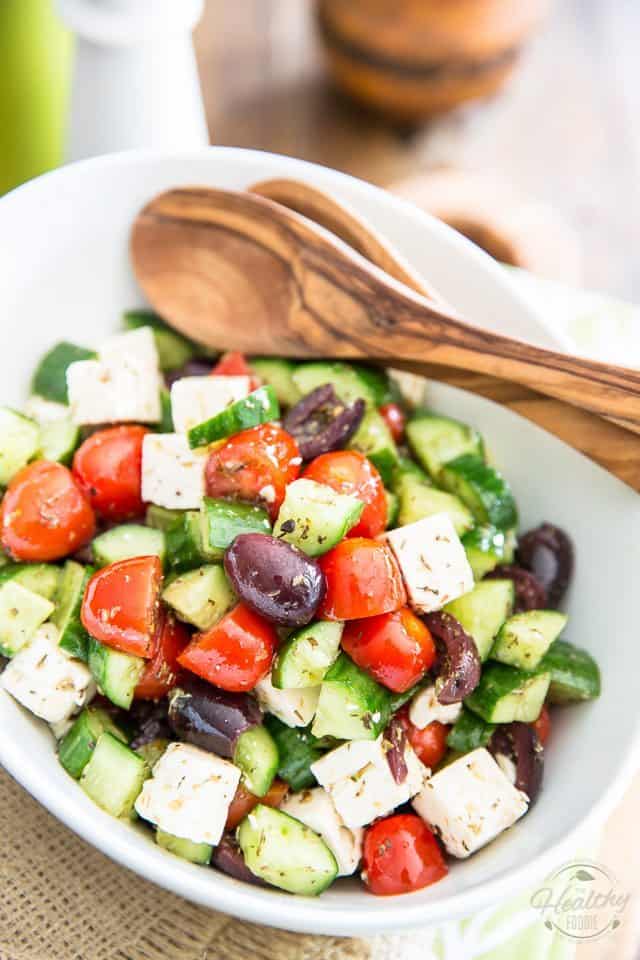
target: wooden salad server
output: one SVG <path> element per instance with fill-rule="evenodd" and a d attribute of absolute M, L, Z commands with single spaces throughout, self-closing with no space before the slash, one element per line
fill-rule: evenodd
<path fill-rule="evenodd" d="M 550 351 L 469 326 L 447 306 L 425 298 L 379 269 L 330 232 L 281 205 L 253 194 L 202 188 L 183 188 L 168 191 L 154 198 L 139 214 L 132 227 L 131 248 L 134 270 L 149 301 L 167 321 L 187 335 L 206 344 L 257 353 L 288 356 L 328 356 L 356 359 L 369 358 L 397 366 L 424 362 L 513 381 L 593 413 L 611 417 L 635 432 L 640 432 L 640 372 Z"/>

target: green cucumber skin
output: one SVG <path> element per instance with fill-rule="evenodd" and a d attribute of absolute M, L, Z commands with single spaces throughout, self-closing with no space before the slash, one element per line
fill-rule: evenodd
<path fill-rule="evenodd" d="M 208 420 L 192 428 L 188 433 L 188 441 L 191 448 L 203 446 L 265 423 L 280 419 L 280 409 L 274 390 L 269 384 L 256 389 L 246 397 L 231 404 L 227 408 Z"/>
<path fill-rule="evenodd" d="M 181 510 L 174 510 L 151 504 L 147 509 L 145 520 L 146 526 L 166 532 L 176 521 L 181 521 L 184 515 L 185 511 Z"/>
<path fill-rule="evenodd" d="M 378 411 L 374 408 L 367 410 L 356 432 L 349 442 L 349 449 L 360 452 L 370 460 L 379 472 L 384 484 L 390 483 L 395 469 L 398 463 L 398 451 L 388 426 Z"/>
<path fill-rule="evenodd" d="M 171 570 L 180 571 L 192 569 L 202 565 L 207 562 L 203 547 L 201 529 L 201 515 L 199 511 L 186 511 L 165 530 L 167 565 Z"/>
<path fill-rule="evenodd" d="M 373 403 L 377 408 L 391 403 L 404 404 L 402 394 L 398 385 L 384 368 L 359 363 L 355 363 L 351 365 L 360 379 L 366 386 L 373 399 Z"/>
<path fill-rule="evenodd" d="M 99 708 L 87 707 L 80 713 L 67 733 L 59 744 L 58 753 L 59 760 L 64 769 L 75 779 L 79 779 L 93 752 L 100 736 L 104 732 L 109 732 L 126 744 L 127 738 L 123 731 L 116 726 L 107 712 Z"/>
<path fill-rule="evenodd" d="M 444 609 L 455 617 L 469 635 L 473 637 L 481 659 L 485 661 L 490 654 L 494 645 L 494 638 L 512 612 L 515 594 L 513 581 L 495 579 L 480 582 L 468 593 L 446 605 Z"/>
<path fill-rule="evenodd" d="M 135 688 L 145 668 L 145 660 L 110 648 L 89 636 L 88 655 L 88 665 L 91 673 L 100 689 L 106 697 L 119 707 L 128 710 L 131 705 Z"/>
<path fill-rule="evenodd" d="M 256 533 L 271 534 L 272 528 L 267 511 L 255 505 L 205 497 L 201 506 L 203 544 L 209 557 L 223 558 L 224 552 L 239 534 Z"/>
<path fill-rule="evenodd" d="M 302 395 L 306 395 L 317 388 L 326 384 L 331 384 L 339 397 L 345 404 L 349 404 L 358 399 L 363 399 L 369 408 L 377 406 L 378 393 L 373 383 L 362 376 L 360 371 L 352 365 L 339 361 L 313 361 L 300 364 L 292 374 L 294 382 L 300 391 Z"/>
<path fill-rule="evenodd" d="M 492 662 L 484 666 L 479 684 L 473 692 L 465 699 L 464 704 L 488 723 L 509 723 L 516 720 L 524 722 L 534 722 L 540 713 L 550 682 L 550 674 L 540 670 L 529 672 L 496 662 Z"/>
<path fill-rule="evenodd" d="M 568 621 L 566 614 L 553 610 L 532 610 L 516 614 L 508 619 L 502 626 L 496 637 L 491 653 L 492 659 L 526 670 L 533 670 L 537 668 L 542 658 L 552 643 L 556 640 Z"/>
<path fill-rule="evenodd" d="M 244 784 L 249 791 L 255 795 L 261 797 L 265 795 L 269 790 L 277 773 L 280 761 L 278 746 L 274 738 L 265 726 L 257 726 L 249 729 L 239 736 L 234 752 L 233 763 L 242 771 Z"/>
<path fill-rule="evenodd" d="M 170 392 L 163 387 L 160 391 L 161 418 L 156 427 L 156 431 L 163 434 L 174 432 L 174 425 L 172 412 L 171 397 Z"/>
<path fill-rule="evenodd" d="M 87 584 L 95 572 L 95 568 L 89 566 L 85 567 L 72 561 L 66 562 L 56 600 L 56 609 L 51 618 L 52 622 L 57 626 L 60 632 L 58 644 L 71 655 L 86 662 L 88 658 L 89 636 L 81 621 L 81 610 L 83 599 Z M 69 598 L 69 590 L 73 594 Z"/>
<path fill-rule="evenodd" d="M 407 441 L 416 458 L 435 480 L 444 465 L 462 455 L 469 454 L 484 458 L 483 442 L 479 434 L 471 427 L 463 423 L 423 409 L 415 412 L 406 425 Z"/>
<path fill-rule="evenodd" d="M 321 682 L 338 655 L 344 623 L 339 621 L 317 621 L 294 632 L 280 647 L 272 668 L 272 685 L 279 689 L 296 689 L 316 686 Z"/>
<path fill-rule="evenodd" d="M 66 341 L 61 341 L 48 351 L 41 360 L 34 374 L 31 385 L 31 392 L 39 395 L 48 400 L 64 404 L 68 404 L 68 396 L 66 378 L 67 368 L 74 362 L 96 358 L 96 352 Z"/>
<path fill-rule="evenodd" d="M 497 725 L 488 723 L 464 707 L 447 736 L 447 746 L 458 753 L 463 754 L 487 745 Z"/>
<path fill-rule="evenodd" d="M 601 690 L 601 679 L 598 664 L 588 652 L 565 640 L 555 640 L 539 664 L 539 669 L 549 671 L 551 679 L 548 695 L 548 701 L 553 704 L 563 705 L 569 703 L 589 700 L 599 697 Z"/>
<path fill-rule="evenodd" d="M 278 777 L 286 782 L 295 792 L 315 786 L 317 782 L 309 767 L 335 745 L 333 742 L 317 738 L 311 733 L 310 728 L 289 727 L 273 715 L 266 715 L 264 724 L 271 734 L 277 746 L 279 755 Z"/>
<path fill-rule="evenodd" d="M 312 728 L 314 736 L 330 736 L 340 739 L 376 739 L 386 726 L 390 717 L 391 694 L 356 665 L 343 651 L 327 672 L 321 686 L 319 702 Z"/>
<path fill-rule="evenodd" d="M 256 357 L 250 359 L 250 366 L 263 382 L 272 386 L 274 390 L 279 403 L 284 407 L 292 407 L 301 399 L 302 395 L 293 378 L 293 374 L 297 367 L 297 363 L 285 359 L 269 357 Z"/>
<path fill-rule="evenodd" d="M 514 531 L 501 531 L 494 527 L 483 525 L 479 525 L 462 536 L 462 542 L 476 582 L 480 580 L 500 564 L 508 564 L 512 562 L 514 557 L 515 535 Z"/>
<path fill-rule="evenodd" d="M 398 496 L 401 494 L 403 486 L 407 478 L 413 478 L 427 486 L 434 486 L 430 478 L 417 463 L 408 457 L 401 454 L 392 475 L 389 485 L 391 491 Z"/>
<path fill-rule="evenodd" d="M 171 853 L 183 859 L 196 864 L 203 865 L 209 864 L 213 853 L 213 847 L 205 843 L 197 843 L 188 839 L 177 837 L 162 830 L 157 827 L 155 836 L 156 842 L 159 846 Z"/>
<path fill-rule="evenodd" d="M 518 526 L 518 514 L 514 498 L 507 482 L 493 467 L 489 466 L 479 457 L 468 453 L 447 463 L 440 472 L 440 482 L 445 488 L 459 497 L 470 509 L 478 523 L 491 525 L 502 530 L 507 530 Z"/>

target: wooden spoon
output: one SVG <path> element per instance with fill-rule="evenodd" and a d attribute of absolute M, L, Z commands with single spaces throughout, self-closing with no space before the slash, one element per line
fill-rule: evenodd
<path fill-rule="evenodd" d="M 500 403 L 552 433 L 602 466 L 627 484 L 640 492 L 640 437 L 601 417 L 516 384 L 491 377 L 450 368 L 411 363 L 407 368 L 430 378 L 444 381 Z M 422 279 L 404 260 L 389 243 L 381 238 L 351 210 L 316 188 L 295 180 L 275 179 L 255 183 L 249 190 L 293 209 L 331 231 L 376 265 L 417 292 L 439 303 L 445 302 L 432 286 L 427 288 Z"/>
<path fill-rule="evenodd" d="M 287 208 L 252 194 L 200 188 L 168 190 L 148 203 L 135 220 L 130 240 L 135 273 L 150 302 L 172 325 L 200 342 L 234 349 L 288 356 L 331 356 L 349 358 L 374 358 L 393 364 L 421 361 L 486 374 L 524 385 L 587 410 L 610 417 L 635 432 L 640 432 L 640 372 L 546 350 L 467 325 L 452 311 L 429 302 L 377 268 L 331 234 Z"/>

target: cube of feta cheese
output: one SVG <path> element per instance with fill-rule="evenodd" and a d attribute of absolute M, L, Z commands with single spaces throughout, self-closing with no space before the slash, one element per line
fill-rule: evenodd
<path fill-rule="evenodd" d="M 441 704 L 437 699 L 435 685 L 431 685 L 419 691 L 412 699 L 409 706 L 409 719 L 414 726 L 420 729 L 424 729 L 432 722 L 437 721 L 443 724 L 453 724 L 461 712 L 463 703 L 457 703 L 446 705 Z"/>
<path fill-rule="evenodd" d="M 128 421 L 157 423 L 161 418 L 160 390 L 162 385 L 158 364 L 158 355 L 152 330 L 147 326 L 115 336 L 104 343 L 96 360 L 79 361 L 70 365 L 66 373 L 71 417 L 76 424 L 114 423 Z"/>
<path fill-rule="evenodd" d="M 0 684 L 19 702 L 37 716 L 53 724 L 59 724 L 69 718 L 93 698 L 96 688 L 92 676 L 85 664 L 71 657 L 58 646 L 58 630 L 53 624 L 47 623 L 40 627 L 29 644 L 12 658 L 0 678 Z"/>
<path fill-rule="evenodd" d="M 135 802 L 135 809 L 139 815 L 170 834 L 199 843 L 218 844 L 223 832 L 229 807 L 234 796 L 241 776 L 240 770 L 228 761 L 190 744 L 173 742 L 154 765 L 151 779 L 146 780 L 142 790 Z"/>
<path fill-rule="evenodd" d="M 192 450 L 189 446 L 186 436 L 182 434 L 155 434 L 151 433 L 144 436 L 142 454 L 142 500 L 170 509 L 198 509 L 205 492 L 205 469 L 208 457 L 207 449 Z"/>
<path fill-rule="evenodd" d="M 255 688 L 255 693 L 259 703 L 263 710 L 272 714 L 290 727 L 303 727 L 308 725 L 313 718 L 317 707 L 320 691 L 320 686 L 296 689 L 279 689 L 273 686 L 270 674 L 258 682 Z"/>
<path fill-rule="evenodd" d="M 447 513 L 440 513 L 388 532 L 386 537 L 397 560 L 404 579 L 411 606 L 419 612 L 424 613 L 440 610 L 446 603 L 463 595 L 474 587 L 473 574 L 461 542 Z"/>
<path fill-rule="evenodd" d="M 321 786 L 313 789 L 287 795 L 280 805 L 280 809 L 301 822 L 320 835 L 335 856 L 339 871 L 338 876 L 349 876 L 356 871 L 362 856 L 363 828 L 349 829 L 341 818 L 329 794 Z"/>
<path fill-rule="evenodd" d="M 407 801 L 421 790 L 429 772 L 419 760 L 409 744 L 405 749 L 405 760 L 409 771 L 403 783 L 397 783 L 392 775 L 386 755 L 388 745 L 381 736 L 376 741 L 351 741 L 332 751 L 311 765 L 311 770 L 321 786 L 326 789 L 345 825 L 351 828 L 361 827 L 386 814 Z"/>
<path fill-rule="evenodd" d="M 232 403 L 247 396 L 250 391 L 250 378 L 246 376 L 235 376 L 213 375 L 181 378 L 174 383 L 171 390 L 171 400 L 172 414 L 175 430 L 179 433 L 186 433 L 195 426 L 204 422 L 219 413 Z"/>
<path fill-rule="evenodd" d="M 465 858 L 486 844 L 514 823 L 528 810 L 528 797 L 515 788 L 486 749 L 479 748 L 461 757 L 441 770 L 428 780 L 423 789 L 412 801 L 415 810 L 428 824 L 437 830 L 448 852 L 459 858 Z"/>

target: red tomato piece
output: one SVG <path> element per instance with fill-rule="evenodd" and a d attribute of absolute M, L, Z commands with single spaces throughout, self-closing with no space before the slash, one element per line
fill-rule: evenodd
<path fill-rule="evenodd" d="M 375 538 L 387 528 L 387 500 L 381 477 L 374 465 L 360 452 L 345 450 L 323 454 L 313 460 L 303 472 L 303 477 L 325 484 L 340 493 L 353 495 L 364 501 L 365 507 L 358 522 L 349 532 L 348 537 L 362 537 Z"/>
<path fill-rule="evenodd" d="M 419 816 L 412 814 L 398 814 L 378 821 L 366 830 L 363 851 L 364 871 L 362 875 L 364 881 L 373 894 L 385 896 L 412 892 L 434 883 L 446 876 L 448 869 L 437 841 L 433 833 Z"/>
<path fill-rule="evenodd" d="M 544 746 L 549 738 L 551 731 L 551 720 L 550 713 L 546 704 L 543 706 L 538 718 L 532 725 L 535 732 L 541 745 Z"/>
<path fill-rule="evenodd" d="M 83 625 L 90 635 L 105 645 L 139 657 L 153 658 L 156 652 L 156 638 L 159 620 L 159 597 L 162 575 L 161 563 L 157 555 L 130 558 L 113 563 L 97 571 L 88 583 L 82 603 L 81 618 Z"/>
<path fill-rule="evenodd" d="M 141 492 L 142 446 L 144 437 L 149 431 L 145 427 L 134 425 L 125 425 L 98 431 L 91 435 L 79 448 L 75 454 L 72 468 L 74 477 L 95 510 L 101 516 L 114 521 L 118 521 L 141 515 L 144 509 Z"/>
<path fill-rule="evenodd" d="M 391 403 L 383 405 L 379 408 L 379 412 L 385 421 L 390 431 L 395 442 L 400 444 L 404 438 L 406 420 L 406 416 L 404 411 L 400 405 L 395 403 Z"/>
<path fill-rule="evenodd" d="M 196 634 L 189 645 L 178 658 L 180 665 L 220 688 L 234 692 L 250 691 L 269 672 L 278 640 L 275 630 L 271 624 L 243 604 L 239 604 L 213 627 L 204 633 Z"/>
<path fill-rule="evenodd" d="M 61 464 L 42 460 L 27 465 L 11 479 L 3 500 L 0 520 L 2 546 L 15 560 L 34 561 L 51 561 L 60 559 L 76 551 L 92 538 L 95 532 L 95 518 L 93 510 L 68 469 Z"/>
<path fill-rule="evenodd" d="M 406 605 L 407 598 L 401 574 L 393 555 L 385 543 L 365 538 L 344 539 L 318 560 L 326 580 L 326 594 L 318 615 L 331 620 L 357 620 L 395 611 Z"/>
<path fill-rule="evenodd" d="M 177 683 L 179 671 L 178 657 L 190 641 L 191 636 L 189 630 L 169 612 L 162 609 L 155 641 L 155 652 L 145 665 L 145 669 L 134 691 L 135 699 L 158 700 L 165 696 Z"/>
<path fill-rule="evenodd" d="M 368 672 L 374 679 L 394 692 L 403 693 L 420 680 L 433 663 L 436 655 L 435 644 L 427 627 L 407 607 L 393 612 L 349 622 L 346 626 L 341 641 L 343 648 L 360 668 Z"/>
<path fill-rule="evenodd" d="M 424 728 L 420 729 L 410 722 L 408 708 L 404 707 L 395 717 L 403 724 L 410 744 L 421 761 L 426 766 L 432 768 L 441 762 L 447 750 L 447 738 L 450 726 L 434 720 Z"/>
<path fill-rule="evenodd" d="M 265 797 L 256 796 L 247 790 L 241 783 L 237 789 L 228 811 L 225 830 L 233 830 L 240 822 L 258 803 L 273 807 L 278 807 L 288 792 L 289 787 L 285 782 L 275 779 Z"/>
<path fill-rule="evenodd" d="M 298 477 L 302 461 L 296 440 L 279 426 L 269 423 L 240 432 L 212 451 L 206 466 L 206 479 L 207 493 L 213 497 L 229 497 L 253 503 L 262 503 L 268 510 L 274 522 L 285 496 L 286 486 Z"/>
<path fill-rule="evenodd" d="M 261 384 L 261 380 L 251 369 L 244 355 L 240 352 L 226 352 L 220 359 L 211 371 L 211 375 L 244 376 L 250 376 L 250 389 L 255 390 Z"/>

